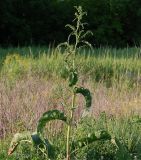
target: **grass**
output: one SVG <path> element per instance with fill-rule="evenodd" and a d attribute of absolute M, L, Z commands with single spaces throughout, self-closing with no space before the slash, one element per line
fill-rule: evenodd
<path fill-rule="evenodd" d="M 127 155 L 131 155 L 133 159 L 141 159 L 140 149 L 141 147 L 141 138 L 140 134 L 141 130 L 140 123 L 133 122 L 141 119 L 136 115 L 140 115 L 141 91 L 141 59 L 139 58 L 140 48 L 113 49 L 107 48 L 99 48 L 91 51 L 85 50 L 81 50 L 79 55 L 77 55 L 77 60 L 76 64 L 79 66 L 81 78 L 80 79 L 79 84 L 83 84 L 86 88 L 90 88 L 93 98 L 92 108 L 90 113 L 80 121 L 80 119 L 85 113 L 82 112 L 83 104 L 82 97 L 77 98 L 77 101 L 80 107 L 75 111 L 75 115 L 74 117 L 75 123 L 79 123 L 78 128 L 74 129 L 72 138 L 80 139 L 88 133 L 92 133 L 98 130 L 104 129 L 108 130 L 111 135 L 118 138 L 122 144 L 122 149 L 117 150 L 116 146 L 109 141 L 105 142 L 97 142 L 85 147 L 74 155 L 72 155 L 74 159 L 85 159 L 89 160 L 96 159 L 112 160 L 119 159 L 119 160 L 126 159 Z M 0 159 L 5 160 L 5 159 L 12 160 L 18 159 L 21 160 L 28 159 L 36 160 L 41 158 L 36 155 L 25 155 L 29 151 L 23 152 L 22 147 L 11 157 L 7 156 L 7 152 L 10 141 L 14 133 L 28 130 L 30 131 L 34 131 L 37 121 L 44 111 L 51 109 L 60 109 L 67 112 L 67 109 L 62 105 L 67 101 L 71 101 L 69 92 L 67 86 L 67 82 L 60 77 L 65 77 L 66 72 L 63 63 L 63 58 L 62 53 L 59 53 L 53 49 L 45 47 L 26 47 L 24 48 L 18 48 L 0 49 L 1 57 L 0 86 L 0 136 L 1 140 L 0 145 Z M 46 128 L 48 137 L 60 150 L 58 159 L 64 159 L 65 149 L 64 138 L 66 138 L 62 131 L 67 130 L 60 122 L 53 122 Z"/>
<path fill-rule="evenodd" d="M 101 49 L 92 50 L 91 53 L 87 54 L 86 50 L 80 51 L 80 55 L 77 55 L 77 62 L 76 62 L 80 69 L 80 75 L 85 78 L 85 77 L 97 82 L 106 81 L 115 83 L 115 81 L 128 81 L 132 83 L 140 82 L 141 80 L 140 74 L 141 70 L 141 65 L 139 56 L 140 48 L 131 48 L 131 52 L 130 49 L 117 50 L 113 49 L 107 49 L 99 48 Z M 29 48 L 22 48 L 20 52 L 19 48 L 8 50 L 7 53 L 14 56 L 7 56 L 6 59 L 2 58 L 3 62 L 0 64 L 3 65 L 1 75 L 4 76 L 14 77 L 14 79 L 24 76 L 29 75 L 37 75 L 41 77 L 60 77 L 60 71 L 63 77 L 65 75 L 65 71 L 63 62 L 63 58 L 62 54 L 52 49 L 45 48 L 41 50 L 33 47 L 33 49 Z M 4 52 L 2 49 L 2 55 Z M 37 52 L 39 56 L 36 56 Z M 23 57 L 23 52 L 25 54 Z M 34 53 L 35 50 L 35 54 Z"/>

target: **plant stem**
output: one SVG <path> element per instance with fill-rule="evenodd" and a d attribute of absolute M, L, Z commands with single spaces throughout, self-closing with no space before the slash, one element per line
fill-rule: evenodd
<path fill-rule="evenodd" d="M 73 118 L 74 109 L 75 105 L 75 94 L 73 91 L 72 100 L 72 104 L 70 114 L 70 119 L 67 131 L 67 159 L 65 160 L 70 160 L 70 141 L 71 129 Z"/>

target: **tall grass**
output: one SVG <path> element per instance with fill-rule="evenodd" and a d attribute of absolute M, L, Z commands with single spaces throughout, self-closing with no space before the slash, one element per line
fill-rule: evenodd
<path fill-rule="evenodd" d="M 127 48 L 123 50 L 117 49 L 119 50 L 113 49 L 105 49 L 101 48 L 99 49 L 95 49 L 91 51 L 86 52 L 86 50 L 82 50 L 78 56 L 77 54 L 76 61 L 76 65 L 80 66 L 80 75 L 85 79 L 90 79 L 94 82 L 105 82 L 107 86 L 112 86 L 110 85 L 117 83 L 115 82 L 121 83 L 125 82 L 132 86 L 137 85 L 141 83 L 141 60 L 139 56 L 140 52 L 140 48 L 133 48 L 129 49 Z M 8 76 L 11 82 L 11 78 L 17 79 L 23 76 L 37 75 L 41 77 L 46 77 L 60 76 L 60 71 L 62 74 L 62 76 L 65 76 L 65 70 L 63 62 L 63 58 L 62 53 L 58 53 L 55 49 L 49 48 L 42 48 L 41 50 L 37 48 L 22 48 L 21 51 L 18 47 L 16 50 L 12 49 L 7 51 L 8 55 L 4 58 L 1 64 L 2 65 L 1 70 L 1 77 Z M 38 56 L 34 56 L 37 54 L 38 52 Z"/>

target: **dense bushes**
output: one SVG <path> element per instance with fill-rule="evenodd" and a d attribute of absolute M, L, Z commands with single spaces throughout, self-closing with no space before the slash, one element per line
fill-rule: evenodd
<path fill-rule="evenodd" d="M 139 45 L 141 37 L 141 1 L 139 0 L 97 0 L 76 0 L 58 0 L 6 0 L 4 1 L 0 1 L 1 10 L 0 8 L 0 34 L 1 32 L 0 43 L 2 45 L 7 45 L 11 44 L 13 45 L 45 44 L 54 43 L 54 38 L 56 44 L 65 40 L 68 34 L 64 28 L 65 24 L 70 23 L 73 18 L 72 16 L 74 10 L 73 6 L 80 5 L 88 12 L 87 21 L 89 25 L 88 28 L 94 32 L 94 37 L 90 39 L 91 43 L 97 45 L 104 45 L 121 46 L 132 45 L 136 44 Z"/>

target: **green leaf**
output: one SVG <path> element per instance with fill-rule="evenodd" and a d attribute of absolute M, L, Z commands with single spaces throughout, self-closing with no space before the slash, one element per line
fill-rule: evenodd
<path fill-rule="evenodd" d="M 111 138 L 110 134 L 106 131 L 102 130 L 103 131 L 99 131 L 95 133 L 90 134 L 86 137 L 76 141 L 77 142 L 73 142 L 72 145 L 73 150 L 78 149 L 76 148 L 81 148 L 92 143 L 96 141 L 107 140 L 111 140 Z"/>
<path fill-rule="evenodd" d="M 64 43 L 60 43 L 57 47 L 57 50 L 61 51 L 59 50 L 63 47 L 65 47 L 65 48 L 69 47 L 69 44 L 67 42 L 62 42 Z"/>
<path fill-rule="evenodd" d="M 77 30 L 76 29 L 75 27 L 69 24 L 68 24 L 64 27 L 67 27 L 71 29 L 73 31 Z"/>
<path fill-rule="evenodd" d="M 43 143 L 44 143 L 40 137 L 37 133 L 38 132 L 34 132 L 34 134 L 33 132 L 31 136 L 32 138 L 33 143 L 35 146 L 39 146 L 42 147 Z"/>
<path fill-rule="evenodd" d="M 69 86 L 71 87 L 75 85 L 77 83 L 78 79 L 78 75 L 76 70 L 70 70 L 69 75 Z"/>
<path fill-rule="evenodd" d="M 47 139 L 43 139 L 43 141 L 38 134 L 36 133 L 38 132 L 34 132 L 31 136 L 33 141 L 34 146 L 38 148 L 36 149 L 41 148 L 43 148 L 47 151 L 48 155 L 48 157 L 54 159 L 55 155 L 55 148 Z"/>
<path fill-rule="evenodd" d="M 46 138 L 45 140 L 45 145 L 48 153 L 48 157 L 52 159 L 57 159 L 55 158 L 56 156 L 56 152 L 57 148 L 52 145 Z"/>
<path fill-rule="evenodd" d="M 92 101 L 92 99 L 91 94 L 89 90 L 82 87 L 79 88 L 77 87 L 74 88 L 74 93 L 78 93 L 83 95 L 85 97 L 86 103 L 86 108 L 87 108 L 91 107 Z"/>
<path fill-rule="evenodd" d="M 47 122 L 48 123 L 49 121 L 56 120 L 61 120 L 65 122 L 67 122 L 67 118 L 64 114 L 64 113 L 58 110 L 52 110 L 45 112 L 39 120 L 38 123 L 37 128 L 37 132 L 39 135 L 43 133 L 43 130 Z"/>
<path fill-rule="evenodd" d="M 91 49 L 92 47 L 92 46 L 88 41 L 82 40 L 80 42 L 90 47 Z"/>
<path fill-rule="evenodd" d="M 87 31 L 81 36 L 81 40 L 82 39 L 89 35 L 93 35 L 93 33 L 92 32 L 88 30 L 89 31 Z M 85 40 L 85 42 L 86 42 L 86 41 Z"/>
<path fill-rule="evenodd" d="M 80 32 L 79 30 L 78 37 L 79 35 L 80 39 L 83 34 L 84 32 L 83 28 Z"/>

